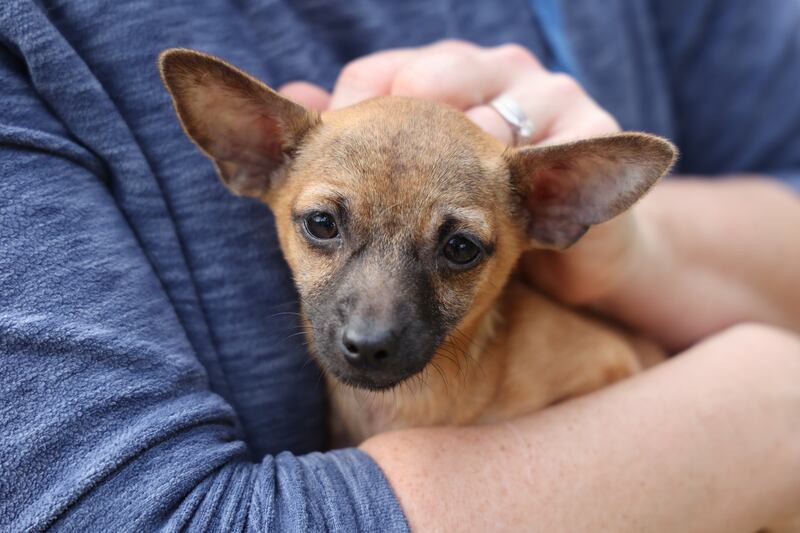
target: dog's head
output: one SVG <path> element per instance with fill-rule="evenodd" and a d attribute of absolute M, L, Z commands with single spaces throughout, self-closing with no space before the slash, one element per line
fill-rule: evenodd
<path fill-rule="evenodd" d="M 507 149 L 454 109 L 432 102 L 386 97 L 369 100 L 352 107 L 320 115 L 286 99 L 257 80 L 218 59 L 191 50 L 171 50 L 162 54 L 160 68 L 185 131 L 214 162 L 224 184 L 235 194 L 259 198 L 273 209 L 283 252 L 293 272 L 314 353 L 323 368 L 345 383 L 372 389 L 388 388 L 421 371 L 431 360 L 440 344 L 459 326 L 467 327 L 491 309 L 521 253 L 530 246 L 565 248 L 577 240 L 591 225 L 606 221 L 630 207 L 669 169 L 676 153 L 668 142 L 645 134 L 629 133 L 545 148 Z"/>

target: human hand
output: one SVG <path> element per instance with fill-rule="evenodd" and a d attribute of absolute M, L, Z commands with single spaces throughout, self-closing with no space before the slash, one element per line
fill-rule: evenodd
<path fill-rule="evenodd" d="M 460 109 L 486 131 L 509 145 L 515 140 L 512 128 L 489 104 L 500 95 L 516 101 L 535 126 L 530 143 L 540 145 L 555 144 L 618 132 L 620 128 L 614 118 L 597 104 L 574 79 L 564 74 L 550 72 L 527 50 L 517 45 L 484 48 L 461 41 L 443 41 L 426 47 L 383 51 L 355 60 L 344 67 L 330 95 L 321 88 L 302 82 L 291 83 L 281 88 L 284 94 L 310 107 L 321 110 L 347 106 L 372 97 L 385 95 L 406 96 L 440 101 Z M 575 246 L 566 252 L 538 251 L 525 255 L 521 268 L 531 282 L 560 298 L 575 303 L 590 303 L 618 285 L 627 270 L 640 235 L 636 216 L 627 214 L 590 230 Z"/>
<path fill-rule="evenodd" d="M 443 102 L 462 110 L 479 125 L 500 140 L 510 144 L 513 138 L 511 127 L 488 103 L 503 94 L 517 101 L 535 125 L 535 133 L 531 142 L 537 144 L 553 144 L 620 131 L 616 121 L 593 101 L 573 78 L 564 74 L 548 72 L 529 51 L 518 45 L 507 45 L 491 48 L 485 48 L 461 41 L 447 40 L 423 47 L 378 52 L 353 61 L 344 67 L 331 94 L 312 84 L 304 82 L 292 82 L 282 87 L 281 92 L 305 105 L 320 110 L 344 107 L 372 97 L 388 95 L 413 97 Z"/>

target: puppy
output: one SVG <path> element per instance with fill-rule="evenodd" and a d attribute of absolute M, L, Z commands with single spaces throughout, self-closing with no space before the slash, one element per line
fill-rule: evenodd
<path fill-rule="evenodd" d="M 224 185 L 235 194 L 260 199 L 273 210 L 282 249 L 300 294 L 304 322 L 312 354 L 326 374 L 331 393 L 336 443 L 355 444 L 378 432 L 410 426 L 478 424 L 518 416 L 624 378 L 639 369 L 634 339 L 591 317 L 554 302 L 519 281 L 513 270 L 522 252 L 535 248 L 566 249 L 591 227 L 621 214 L 646 193 L 671 168 L 677 153 L 667 140 L 641 133 L 624 133 L 557 146 L 509 148 L 498 142 L 456 110 L 442 104 L 396 97 L 375 98 L 344 109 L 318 114 L 284 98 L 254 78 L 219 59 L 190 50 L 172 49 L 161 54 L 160 71 L 185 132 L 214 163 Z"/>

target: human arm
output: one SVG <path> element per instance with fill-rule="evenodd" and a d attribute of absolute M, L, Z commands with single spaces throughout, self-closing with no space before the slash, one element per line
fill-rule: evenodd
<path fill-rule="evenodd" d="M 674 350 L 679 350 L 713 333 L 740 322 L 760 322 L 800 331 L 800 239 L 800 196 L 783 184 L 764 176 L 743 176 L 716 181 L 693 179 L 671 180 L 660 185 L 636 207 L 636 221 L 626 218 L 613 221 L 564 254 L 544 252 L 526 257 L 526 267 L 531 276 L 559 297 L 573 303 L 588 305 L 620 320 Z"/>
<path fill-rule="evenodd" d="M 421 531 L 550 531 L 747 533 L 792 515 L 800 503 L 800 478 L 793 474 L 800 465 L 800 394 L 796 385 L 800 376 L 800 340 L 795 336 L 766 326 L 740 326 L 711 339 L 655 369 L 588 396 L 503 424 L 470 428 L 417 429 L 378 435 L 360 446 L 377 460 L 393 485 L 413 529 Z"/>
<path fill-rule="evenodd" d="M 231 405 L 210 388 L 210 371 L 202 365 L 176 307 L 193 305 L 188 297 L 175 302 L 164 287 L 171 282 L 189 282 L 176 262 L 166 276 L 120 206 L 119 192 L 109 185 L 122 154 L 110 166 L 61 121 L 31 86 L 23 58 L 0 46 L 0 259 L 0 530 L 27 531 L 49 528 L 77 531 L 242 530 L 311 531 L 321 529 L 356 530 L 405 530 L 405 520 L 379 468 L 364 454 L 355 450 L 297 455 L 286 452 L 254 457 Z M 73 71 L 63 99 L 90 117 L 95 100 L 67 100 L 71 95 L 93 92 L 75 81 L 80 73 Z M 138 201 L 156 203 L 162 199 L 137 176 Z M 160 232 L 162 247 L 174 242 L 168 230 Z M 109 134 L 109 117 L 101 115 L 98 127 Z M 265 424 L 276 418 L 265 412 Z M 112 178 L 136 179 L 126 174 Z"/>

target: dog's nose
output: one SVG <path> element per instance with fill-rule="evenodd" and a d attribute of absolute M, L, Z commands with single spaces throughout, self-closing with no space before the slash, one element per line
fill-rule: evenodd
<path fill-rule="evenodd" d="M 387 360 L 391 358 L 397 347 L 397 337 L 390 328 L 367 324 L 361 323 L 351 324 L 345 327 L 342 336 L 342 350 L 346 360 L 353 366 L 361 368 L 374 368 L 380 366 Z"/>

